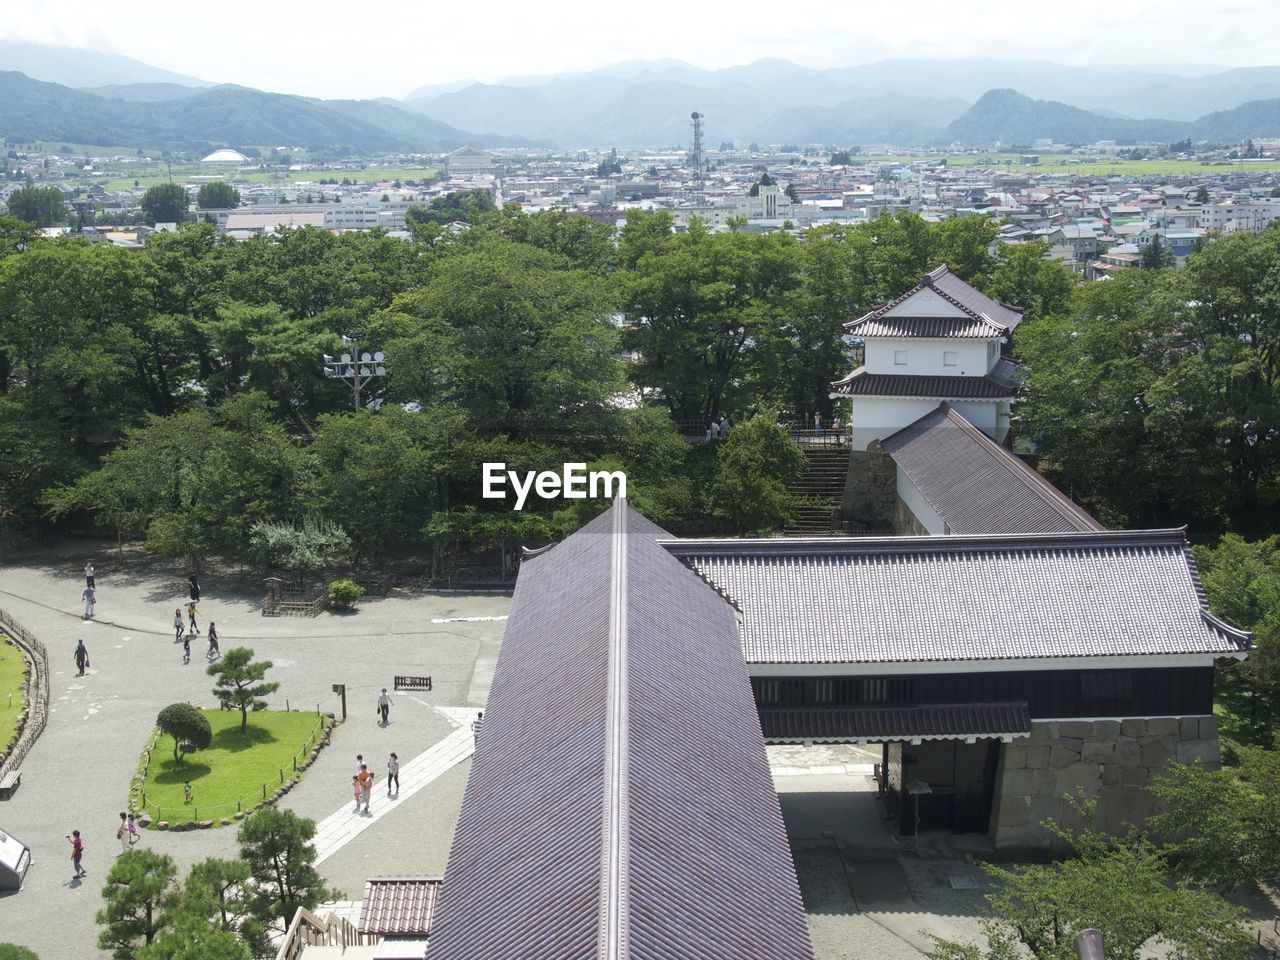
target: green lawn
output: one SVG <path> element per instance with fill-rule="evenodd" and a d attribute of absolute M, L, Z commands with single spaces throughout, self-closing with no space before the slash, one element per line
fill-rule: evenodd
<path fill-rule="evenodd" d="M 15 733 L 18 719 L 23 712 L 25 697 L 22 687 L 26 662 L 22 652 L 6 639 L 0 641 L 0 752 L 7 747 Z"/>
<path fill-rule="evenodd" d="M 143 787 L 146 799 L 145 810 L 153 819 L 173 822 L 230 817 L 237 811 L 237 800 L 247 809 L 263 799 L 262 787 L 265 783 L 268 795 L 281 785 L 280 770 L 287 781 L 293 775 L 292 758 L 300 752 L 321 719 L 316 713 L 302 712 L 263 711 L 249 714 L 249 725 L 245 736 L 240 733 L 240 712 L 206 709 L 201 711 L 209 719 L 214 735 L 209 749 L 187 754 L 181 762 L 172 759 L 173 739 L 165 734 L 158 738 Z M 183 785 L 189 779 L 193 787 L 193 803 L 184 803 Z"/>
<path fill-rule="evenodd" d="M 400 180 L 422 180 L 431 178 L 437 171 L 437 167 L 393 167 L 371 166 L 364 169 L 341 169 L 267 172 L 254 169 L 236 170 L 212 169 L 199 163 L 173 164 L 172 175 L 175 182 L 183 182 L 195 176 L 225 177 L 233 184 L 253 184 L 299 182 L 317 183 L 321 179 L 344 179 L 361 183 Z M 136 181 L 144 188 L 167 182 L 170 174 L 167 165 L 160 163 L 125 165 L 109 165 L 86 176 L 77 173 L 72 181 L 88 185 L 102 183 L 108 191 L 124 190 L 132 187 Z M 334 189 L 332 184 L 325 184 L 325 190 Z"/>
<path fill-rule="evenodd" d="M 981 155 L 945 156 L 949 167 L 971 167 L 1051 173 L 1073 173 L 1104 175 L 1119 174 L 1129 176 L 1196 174 L 1212 175 L 1241 170 L 1266 172 L 1280 170 L 1280 160 L 1247 163 L 1222 160 L 1205 163 L 1193 160 L 1125 160 L 1109 156 L 1092 157 L 1093 162 L 1080 162 L 1091 158 L 1077 156 L 1041 155 L 1039 163 L 1031 165 L 1020 164 L 1020 155 L 1000 153 Z M 860 155 L 853 160 L 871 163 L 904 164 L 935 161 L 938 157 Z"/>

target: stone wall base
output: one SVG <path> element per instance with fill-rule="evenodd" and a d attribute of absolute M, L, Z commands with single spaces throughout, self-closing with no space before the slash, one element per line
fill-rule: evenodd
<path fill-rule="evenodd" d="M 898 499 L 896 489 L 897 478 L 895 462 L 883 450 L 878 441 L 873 441 L 866 451 L 854 450 L 850 452 L 849 463 L 841 509 L 841 518 L 850 523 L 854 531 L 886 531 L 894 528 L 895 505 Z"/>
<path fill-rule="evenodd" d="M 1070 831 L 1083 825 L 1067 796 L 1083 795 L 1097 800 L 1095 827 L 1119 835 L 1131 824 L 1141 830 L 1145 819 L 1157 811 L 1157 799 L 1145 788 L 1173 762 L 1188 763 L 1199 761 L 1214 769 L 1221 763 L 1216 718 L 1208 717 L 1033 722 L 1031 736 L 1004 745 L 998 767 L 990 830 L 997 851 L 1010 855 L 1038 855 L 1062 853 L 1061 845 L 1040 824 L 1051 819 Z"/>

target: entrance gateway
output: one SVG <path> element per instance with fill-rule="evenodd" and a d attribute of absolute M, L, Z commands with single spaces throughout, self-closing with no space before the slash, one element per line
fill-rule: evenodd
<path fill-rule="evenodd" d="M 739 610 L 741 642 L 766 743 L 831 742 L 882 744 L 882 783 L 900 832 L 913 832 L 917 788 L 922 828 L 990 834 L 998 850 L 1043 850 L 1051 838 L 1039 824 L 1046 818 L 1062 821 L 1069 811 L 1064 796 L 1083 792 L 1098 798 L 1098 826 L 1118 831 L 1124 822 L 1139 823 L 1154 810 L 1145 786 L 1172 761 L 1218 763 L 1217 727 L 1211 712 L 1214 659 L 1245 656 L 1250 636 L 1213 617 L 1205 604 L 1182 529 L 975 536 L 740 540 L 661 540 Z"/>

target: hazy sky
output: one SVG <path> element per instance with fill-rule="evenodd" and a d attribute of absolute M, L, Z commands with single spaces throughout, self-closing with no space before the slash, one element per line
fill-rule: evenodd
<path fill-rule="evenodd" d="M 1122 4 L 1066 5 L 1023 0 L 905 0 L 901 2 L 853 3 L 836 0 L 793 0 L 783 3 L 648 0 L 626 3 L 597 0 L 490 0 L 480 3 L 410 0 L 194 3 L 169 0 L 4 0 L 0 38 L 102 49 L 216 82 L 232 82 L 274 91 L 333 97 L 402 96 L 418 86 L 469 79 L 493 82 L 509 75 L 555 73 L 597 67 L 632 58 L 675 57 L 712 69 L 776 56 L 814 67 L 844 66 L 894 57 L 1044 58 L 1073 64 L 1245 66 L 1280 63 L 1280 4 L 1272 0 L 1130 0 Z"/>

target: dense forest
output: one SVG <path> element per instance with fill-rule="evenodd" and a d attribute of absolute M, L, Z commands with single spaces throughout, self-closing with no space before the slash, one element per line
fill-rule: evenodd
<path fill-rule="evenodd" d="M 975 216 L 931 224 L 910 213 L 792 235 L 674 231 L 670 214 L 632 212 L 622 229 L 564 213 L 510 210 L 481 212 L 463 233 L 420 218 L 409 243 L 372 232 L 335 235 L 309 228 L 232 242 L 204 224 L 150 237 L 141 253 L 73 239 L 42 239 L 16 218 L 0 221 L 0 537 L 27 539 L 96 528 L 174 555 L 248 555 L 248 531 L 258 520 L 298 524 L 322 518 L 344 527 L 359 557 L 374 558 L 408 544 L 534 539 L 566 532 L 583 522 L 591 505 L 497 513 L 480 495 L 480 463 L 500 460 L 519 470 L 552 468 L 567 460 L 622 467 L 639 507 L 678 533 L 766 532 L 786 518 L 779 480 L 791 467 L 786 456 L 748 456 L 745 443 L 764 449 L 762 426 L 718 445 L 686 444 L 676 427 L 724 413 L 734 425 L 834 413 L 827 386 L 852 363 L 842 324 L 910 287 L 938 263 L 1027 314 L 1007 348 L 1023 365 L 1024 389 L 1015 412 L 1015 436 L 1036 450 L 1042 470 L 1109 526 L 1182 525 L 1206 541 L 1232 530 L 1254 540 L 1278 531 L 1280 230 L 1213 239 L 1181 269 L 1134 270 L 1106 282 L 1083 284 L 1035 245 L 995 245 L 995 223 Z M 349 388 L 324 376 L 322 354 L 340 352 L 341 334 L 386 353 L 386 377 L 373 383 L 369 409 L 353 410 Z"/>

